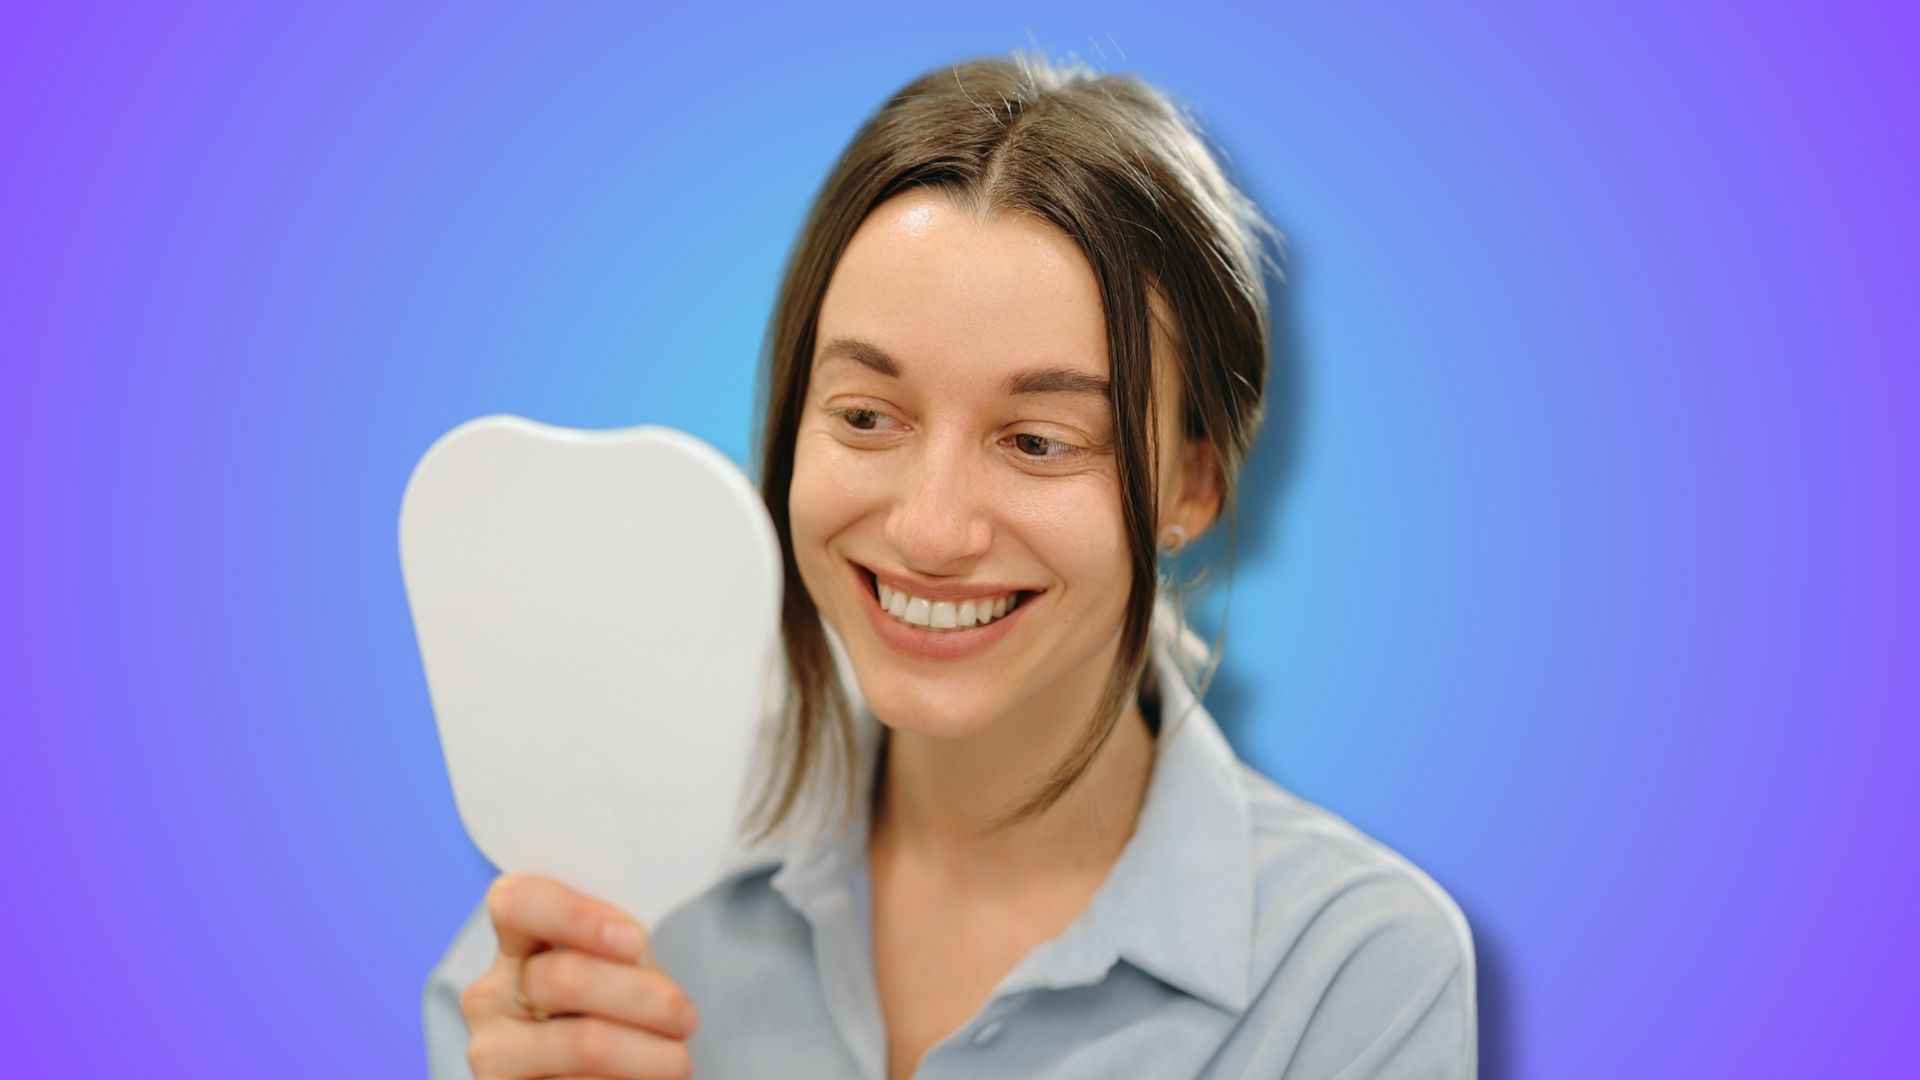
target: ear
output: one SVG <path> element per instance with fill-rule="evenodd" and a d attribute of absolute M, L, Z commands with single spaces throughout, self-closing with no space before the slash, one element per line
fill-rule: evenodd
<path fill-rule="evenodd" d="M 1177 524 L 1182 527 L 1189 543 L 1199 538 L 1217 519 L 1223 501 L 1223 482 L 1211 441 L 1201 437 L 1188 437 L 1181 441 L 1180 460 L 1175 473 L 1175 487 L 1163 526 Z"/>

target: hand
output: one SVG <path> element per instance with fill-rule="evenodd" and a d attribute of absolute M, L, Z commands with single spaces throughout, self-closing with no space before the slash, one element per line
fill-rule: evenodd
<path fill-rule="evenodd" d="M 613 905 L 575 891 L 548 878 L 509 873 L 495 880 L 485 899 L 500 949 L 491 968 L 461 993 L 460 1008 L 469 1030 L 468 1062 L 477 1080 L 586 1076 L 646 1080 L 690 1077 L 692 1064 L 686 1043 L 697 1023 L 696 1011 L 682 990 L 654 964 L 646 927 Z M 516 999 L 516 989 L 551 1018 L 535 1021 Z"/>

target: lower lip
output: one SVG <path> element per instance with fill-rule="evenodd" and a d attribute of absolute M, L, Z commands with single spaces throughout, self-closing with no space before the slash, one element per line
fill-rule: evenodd
<path fill-rule="evenodd" d="M 984 626 L 965 629 L 935 630 L 909 625 L 888 614 L 881 608 L 867 571 L 855 564 L 849 563 L 856 587 L 864 597 L 864 607 L 879 637 L 898 651 L 917 658 L 956 660 L 973 656 L 987 650 L 1004 637 L 1040 593 L 1022 593 L 1020 603 L 1005 615 Z"/>

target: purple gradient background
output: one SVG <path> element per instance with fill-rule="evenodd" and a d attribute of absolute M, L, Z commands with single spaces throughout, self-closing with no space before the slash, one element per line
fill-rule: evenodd
<path fill-rule="evenodd" d="M 407 472 L 436 435 L 494 410 L 587 427 L 670 422 L 746 458 L 752 369 L 783 257 L 811 194 L 858 121 L 905 78 L 950 59 L 1032 45 L 1144 76 L 1193 104 L 1246 186 L 1291 237 L 1290 314 L 1302 350 L 1297 461 L 1256 461 L 1217 711 L 1244 756 L 1424 865 L 1467 909 L 1480 951 L 1486 1077 L 1912 1075 L 1915 872 L 1915 107 L 1913 15 L 1730 4 L 1545 15 L 1487 3 L 1474 12 L 1147 10 L 1096 3 L 1038 13 L 1025 5 L 732 16 L 564 5 L 457 20 L 409 11 L 12 8 L 0 76 L 0 325 L 5 334 L 4 576 L 6 749 L 0 751 L 0 895 L 9 953 L 0 987 L 0 1073 L 21 1076 L 420 1076 L 420 982 L 491 876 L 456 820 L 400 583 L 395 520 Z"/>

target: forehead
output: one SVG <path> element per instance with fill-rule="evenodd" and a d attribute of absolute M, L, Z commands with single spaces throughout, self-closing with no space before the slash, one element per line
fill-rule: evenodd
<path fill-rule="evenodd" d="M 1011 371 L 1042 365 L 1074 368 L 1100 375 L 1109 373 L 1105 324 L 1095 273 L 1070 237 L 1037 218 L 1012 213 L 982 223 L 937 192 L 918 190 L 900 194 L 875 209 L 858 229 L 838 263 L 823 302 L 816 339 L 821 343 L 843 334 L 873 341 L 903 361 L 907 377 L 978 375 L 997 378 Z"/>

